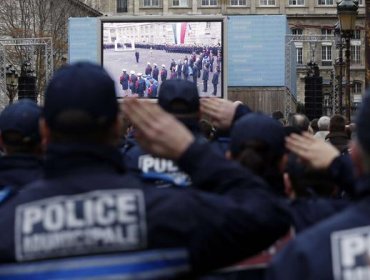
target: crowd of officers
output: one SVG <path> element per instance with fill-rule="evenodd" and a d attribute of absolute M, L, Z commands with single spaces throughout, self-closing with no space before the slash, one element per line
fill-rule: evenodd
<path fill-rule="evenodd" d="M 210 79 L 213 86 L 212 95 L 217 96 L 217 86 L 221 80 L 221 52 L 219 49 L 216 53 L 212 48 L 206 48 L 198 53 L 194 52 L 188 57 L 186 54 L 183 59 L 179 59 L 176 61 L 172 59 L 168 68 L 162 63 L 161 68 L 155 63 L 148 62 L 143 72 L 136 73 L 132 69 L 129 73 L 127 69 L 122 69 L 122 73 L 119 78 L 119 81 L 122 87 L 123 96 L 135 96 L 149 98 L 157 98 L 158 92 L 158 88 L 166 79 L 182 79 L 191 81 L 197 85 L 199 79 L 203 81 L 203 88 L 202 92 L 208 92 L 208 82 Z M 139 52 L 135 52 L 137 63 L 138 61 Z"/>
<path fill-rule="evenodd" d="M 349 125 L 340 114 L 311 121 L 301 114 L 292 114 L 286 117 L 278 111 L 271 116 L 251 111 L 247 105 L 218 98 L 201 98 L 194 83 L 185 79 L 164 79 L 158 94 L 158 104 L 135 98 L 125 99 L 121 105 L 117 101 L 114 82 L 101 66 L 88 63 L 78 63 L 59 69 L 51 80 L 45 92 L 45 102 L 42 108 L 28 100 L 22 100 L 5 108 L 0 115 L 0 142 L 3 154 L 0 159 L 0 228 L 0 279 L 66 279 L 79 277 L 85 279 L 239 279 L 369 279 L 370 189 L 370 92 L 365 96 L 355 124 Z"/>

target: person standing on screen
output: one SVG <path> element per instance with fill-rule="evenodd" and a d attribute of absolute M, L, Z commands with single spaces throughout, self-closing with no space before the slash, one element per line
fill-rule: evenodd
<path fill-rule="evenodd" d="M 196 62 L 195 64 L 194 62 L 192 70 L 193 72 L 192 78 L 195 85 L 197 85 L 197 81 L 199 72 L 200 71 Z"/>
<path fill-rule="evenodd" d="M 131 74 L 129 80 L 129 85 L 131 92 L 131 94 L 135 94 L 136 92 L 136 88 L 137 76 L 135 75 L 135 71 L 132 70 L 130 73 Z"/>
<path fill-rule="evenodd" d="M 167 70 L 164 64 L 162 65 L 162 69 L 160 73 L 161 81 L 164 82 L 167 78 L 167 74 L 168 76 Z"/>
<path fill-rule="evenodd" d="M 145 75 L 150 75 L 151 77 L 152 73 L 152 68 L 150 62 L 148 62 L 146 67 L 145 70 Z"/>
<path fill-rule="evenodd" d="M 219 79 L 220 69 L 217 65 L 216 71 L 213 75 L 212 79 L 213 89 L 213 93 L 211 93 L 215 96 L 217 96 L 217 86 L 219 82 Z"/>
<path fill-rule="evenodd" d="M 140 98 L 144 97 L 144 94 L 147 87 L 146 86 L 146 81 L 143 79 L 142 74 L 143 73 L 137 73 L 138 77 L 135 88 L 136 88 L 136 92 Z"/>
<path fill-rule="evenodd" d="M 210 64 L 206 63 L 203 69 L 203 73 L 202 77 L 203 83 L 203 92 L 207 92 L 208 81 L 209 77 L 209 65 Z"/>
<path fill-rule="evenodd" d="M 153 80 L 154 78 L 157 82 L 158 81 L 159 71 L 159 70 L 156 63 L 154 63 L 153 66 L 152 74 Z"/>
<path fill-rule="evenodd" d="M 202 77 L 201 76 L 202 64 L 202 57 L 199 57 L 196 62 L 195 65 L 197 66 L 198 74 L 198 78 Z"/>
<path fill-rule="evenodd" d="M 126 96 L 128 95 L 129 81 L 129 75 L 127 74 L 127 70 L 125 69 L 122 70 L 122 75 L 120 77 L 120 84 L 122 85 L 123 95 Z"/>
<path fill-rule="evenodd" d="M 136 51 L 135 54 L 136 62 L 139 63 L 139 57 L 140 55 L 138 51 Z"/>
<path fill-rule="evenodd" d="M 177 78 L 180 79 L 181 79 L 182 75 L 182 62 L 180 58 L 178 61 L 178 65 L 177 63 L 176 68 Z"/>
<path fill-rule="evenodd" d="M 170 65 L 170 72 L 171 70 L 176 68 L 176 63 L 174 59 L 172 59 Z"/>
<path fill-rule="evenodd" d="M 189 60 L 185 59 L 183 64 L 182 67 L 183 78 L 184 80 L 188 80 L 189 76 L 189 66 L 188 61 Z"/>

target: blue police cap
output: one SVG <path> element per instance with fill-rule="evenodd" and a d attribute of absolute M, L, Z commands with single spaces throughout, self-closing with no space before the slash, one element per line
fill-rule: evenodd
<path fill-rule="evenodd" d="M 233 155 L 239 154 L 242 150 L 245 143 L 251 141 L 260 141 L 268 145 L 268 146 L 275 154 L 279 156 L 284 154 L 285 150 L 285 133 L 284 128 L 281 123 L 274 119 L 270 117 L 260 113 L 251 113 L 244 116 L 236 122 L 231 132 L 230 149 Z"/>
<path fill-rule="evenodd" d="M 104 127 L 108 126 L 114 122 L 119 111 L 114 82 L 107 72 L 100 66 L 87 62 L 80 62 L 65 67 L 56 72 L 48 85 L 45 95 L 45 101 L 43 115 L 49 127 L 61 131 L 71 132 L 74 130 L 82 131 Z M 77 116 L 83 116 L 88 118 L 91 122 L 79 122 L 77 119 L 68 121 L 62 117 L 69 113 L 73 113 Z"/>
<path fill-rule="evenodd" d="M 41 115 L 41 109 L 34 101 L 27 99 L 22 99 L 15 103 L 8 106 L 1 112 L 0 117 L 0 130 L 3 137 L 3 141 L 7 144 L 17 144 L 33 142 L 34 143 L 40 141 L 39 126 L 39 119 Z M 6 136 L 8 132 L 16 132 L 20 134 L 21 138 L 8 139 Z"/>
<path fill-rule="evenodd" d="M 368 154 L 370 154 L 370 88 L 368 88 L 364 97 L 362 101 L 362 103 L 360 109 L 356 118 L 357 123 L 356 124 L 357 138 L 361 146 L 365 151 Z"/>
<path fill-rule="evenodd" d="M 163 82 L 160 87 L 158 100 L 158 104 L 166 111 L 173 114 L 186 114 L 199 112 L 200 105 L 198 89 L 194 83 L 190 81 L 179 79 L 171 79 Z"/>

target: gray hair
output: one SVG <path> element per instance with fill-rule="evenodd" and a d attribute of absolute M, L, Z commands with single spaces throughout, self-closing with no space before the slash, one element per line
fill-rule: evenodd
<path fill-rule="evenodd" d="M 329 129 L 330 122 L 330 118 L 327 116 L 322 116 L 318 121 L 318 127 L 320 131 L 328 131 Z"/>

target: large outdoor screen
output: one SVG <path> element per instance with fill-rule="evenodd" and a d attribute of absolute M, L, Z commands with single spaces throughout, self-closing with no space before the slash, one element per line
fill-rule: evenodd
<path fill-rule="evenodd" d="M 129 96 L 137 96 L 143 98 L 157 98 L 161 83 L 167 79 L 185 79 L 193 82 L 197 85 L 200 96 L 212 96 L 223 97 L 225 85 L 224 44 L 223 32 L 224 28 L 224 18 L 206 18 L 174 19 L 158 18 L 154 20 L 142 18 L 136 19 L 127 19 L 123 18 L 102 20 L 102 43 L 101 52 L 102 64 L 116 82 L 117 98 L 123 98 Z"/>

